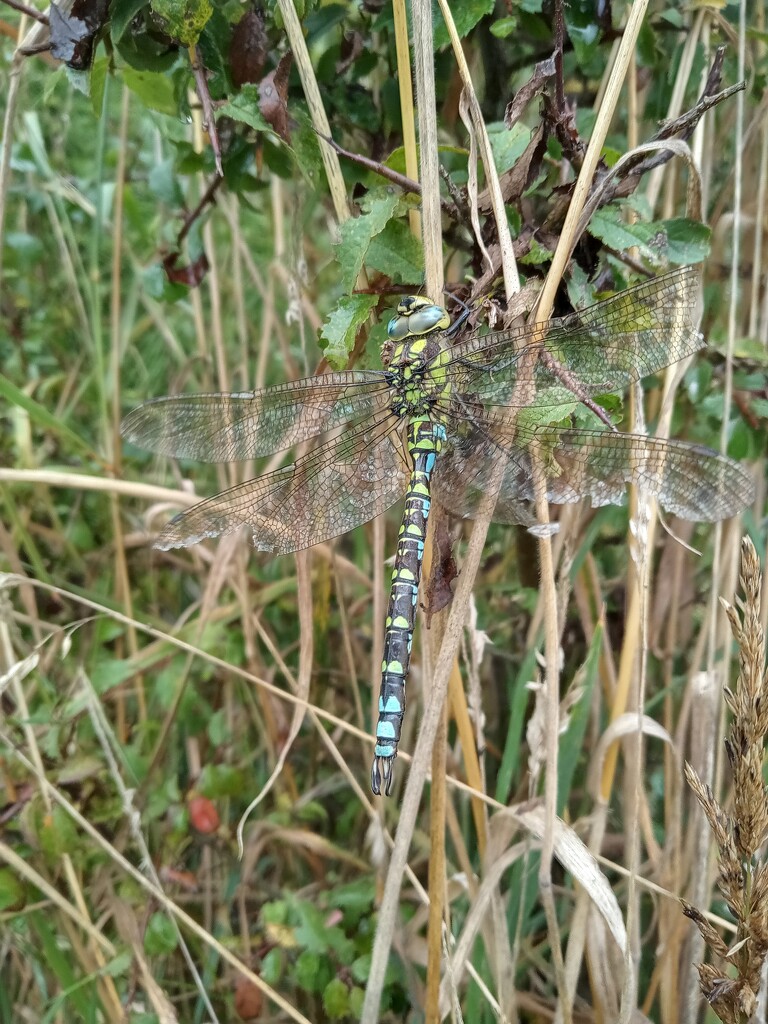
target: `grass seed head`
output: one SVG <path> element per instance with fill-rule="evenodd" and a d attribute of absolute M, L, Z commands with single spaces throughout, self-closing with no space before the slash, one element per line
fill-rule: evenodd
<path fill-rule="evenodd" d="M 711 964 L 697 964 L 701 990 L 718 1017 L 726 1024 L 745 1024 L 755 1010 L 762 966 L 768 952 L 768 866 L 755 858 L 768 837 L 768 790 L 763 782 L 764 743 L 768 728 L 768 676 L 765 659 L 765 640 L 760 617 L 761 568 L 752 542 L 746 537 L 742 543 L 740 585 L 744 596 L 735 606 L 722 601 L 739 651 L 739 672 L 735 688 L 725 687 L 724 696 L 733 721 L 724 745 L 732 774 L 733 803 L 729 814 L 690 765 L 685 764 L 685 777 L 707 818 L 718 853 L 718 886 L 737 922 L 736 942 L 729 948 L 700 911 L 684 904 L 684 913 L 695 922 L 704 942 L 714 955 L 737 970 L 733 977 Z"/>

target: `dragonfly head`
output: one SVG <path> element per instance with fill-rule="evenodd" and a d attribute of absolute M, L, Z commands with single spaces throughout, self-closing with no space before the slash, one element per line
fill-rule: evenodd
<path fill-rule="evenodd" d="M 388 327 L 388 335 L 391 341 L 399 342 L 409 337 L 417 337 L 426 335 L 436 331 L 442 331 L 448 328 L 450 324 L 450 319 L 446 310 L 441 306 L 434 304 L 424 297 L 414 296 L 404 296 L 399 303 L 396 314 L 390 321 Z"/>

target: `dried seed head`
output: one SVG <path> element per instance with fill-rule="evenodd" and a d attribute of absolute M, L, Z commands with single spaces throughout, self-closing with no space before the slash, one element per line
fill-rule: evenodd
<path fill-rule="evenodd" d="M 725 747 L 732 773 L 733 813 L 726 812 L 689 764 L 685 766 L 685 777 L 706 816 L 719 852 L 718 886 L 737 922 L 737 937 L 730 949 L 700 912 L 685 906 L 685 914 L 694 920 L 705 942 L 715 955 L 736 968 L 736 977 L 730 977 L 711 964 L 697 964 L 701 989 L 717 1016 L 727 1024 L 749 1020 L 755 1009 L 762 967 L 768 952 L 768 865 L 756 862 L 756 857 L 768 838 L 768 789 L 763 782 L 764 743 L 768 730 L 768 673 L 765 660 L 765 638 L 761 624 L 760 609 L 761 571 L 753 545 L 747 538 L 742 543 L 740 582 L 744 597 L 734 605 L 722 602 L 739 649 L 739 673 L 735 687 L 723 689 L 727 706 L 733 717 Z"/>
<path fill-rule="evenodd" d="M 684 914 L 695 923 L 706 945 L 720 958 L 727 959 L 729 955 L 728 947 L 720 935 L 699 910 L 681 899 Z"/>

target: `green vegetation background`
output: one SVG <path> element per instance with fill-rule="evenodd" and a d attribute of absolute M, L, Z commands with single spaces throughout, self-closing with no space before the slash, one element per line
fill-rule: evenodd
<path fill-rule="evenodd" d="M 376 366 L 395 295 L 422 287 L 424 258 L 411 226 L 418 199 L 360 163 L 341 158 L 345 199 L 356 217 L 339 226 L 283 14 L 271 3 L 249 10 L 246 33 L 241 4 L 113 2 L 89 68 L 75 72 L 45 54 L 13 59 L 19 14 L 2 11 L 5 109 L 0 366 L 0 653 L 4 801 L 0 893 L 4 941 L 0 1020 L 83 1021 L 358 1020 L 366 983 L 390 832 L 396 829 L 399 793 L 373 808 L 368 789 L 386 562 L 394 550 L 397 514 L 300 558 L 260 559 L 232 539 L 179 552 L 153 552 L 148 538 L 179 506 L 178 490 L 206 496 L 264 468 L 171 463 L 120 445 L 119 420 L 136 403 L 171 392 L 252 389 L 332 368 Z M 714 899 L 680 766 L 720 750 L 721 683 L 700 688 L 713 634 L 722 657 L 728 635 L 710 629 L 718 595 L 733 598 L 740 526 L 674 528 L 700 555 L 659 531 L 648 611 L 646 704 L 667 742 L 626 747 L 614 776 L 595 760 L 625 668 L 630 567 L 626 508 L 579 512 L 560 551 L 564 711 L 558 812 L 587 842 L 600 778 L 609 807 L 599 851 L 604 878 L 641 933 L 636 1004 L 654 1022 L 695 1019 L 692 930 L 674 897 Z M 427 801 L 413 841 L 384 992 L 382 1021 L 436 1020 L 436 994 L 425 982 L 428 940 L 424 889 L 429 874 L 444 879 L 449 935 L 467 940 L 454 975 L 465 1021 L 498 1021 L 500 1002 L 526 1020 L 550 1019 L 558 991 L 537 884 L 532 821 L 508 812 L 542 790 L 536 711 L 542 614 L 534 541 L 522 531 L 494 527 L 489 535 L 461 660 L 471 714 L 452 706 L 479 738 L 485 804 L 448 785 L 448 832 L 430 838 Z M 710 113 L 703 147 L 694 144 L 704 180 L 708 232 L 685 218 L 685 170 L 673 164 L 595 214 L 577 252 L 568 291 L 577 304 L 595 296 L 586 272 L 601 266 L 627 281 L 626 250 L 644 263 L 706 262 L 704 328 L 710 343 L 677 392 L 672 434 L 719 448 L 724 415 L 728 453 L 756 464 L 759 500 L 743 521 L 764 553 L 766 382 L 763 229 L 766 220 L 765 27 L 758 11 L 746 34 L 746 91 Z M 298 3 L 296 9 L 335 142 L 404 174 L 403 113 L 390 4 Z M 647 16 L 631 75 L 604 153 L 605 167 L 656 131 L 660 119 L 695 105 L 718 43 L 726 44 L 722 86 L 738 81 L 738 5 L 686 8 L 660 3 Z M 453 6 L 500 176 L 513 177 L 545 117 L 537 96 L 510 129 L 503 122 L 507 105 L 555 48 L 554 6 L 531 0 L 504 5 L 475 0 Z M 561 80 L 573 119 L 563 129 L 589 139 L 627 6 L 566 4 Z M 575 171 L 551 129 L 507 215 L 523 273 L 535 281 L 546 273 Z M 434 43 L 440 159 L 462 203 L 469 157 L 453 54 L 437 12 Z M 611 1019 L 621 994 L 611 937 L 596 926 L 575 956 L 576 1006 Z M 447 284 L 469 288 L 484 269 L 466 219 L 445 215 Z M 289 737 L 293 708 L 284 693 L 311 704 L 274 785 L 245 825 L 245 858 L 239 859 L 234 830 L 247 805 L 265 786 Z M 556 901 L 564 944 L 583 924 L 572 874 L 556 866 Z M 412 751 L 421 710 L 423 623 L 419 624 L 402 749 Z M 742 140 L 740 299 L 729 295 L 737 148 Z M 215 147 L 205 129 L 193 66 L 201 65 L 216 117 L 224 180 L 215 185 Z M 643 887 L 629 892 L 622 867 L 634 842 L 642 845 Z M 724 356 L 729 329 L 737 344 L 733 403 L 725 402 Z M 462 746 L 449 726 L 448 774 L 466 778 Z M 629 783 L 642 771 L 642 804 L 627 812 Z M 480 207 L 485 241 L 496 243 L 491 217 Z M 649 382 L 648 416 L 657 414 L 659 391 Z M 454 532 L 460 561 L 466 524 Z M 484 289 L 502 295 L 499 274 Z"/>

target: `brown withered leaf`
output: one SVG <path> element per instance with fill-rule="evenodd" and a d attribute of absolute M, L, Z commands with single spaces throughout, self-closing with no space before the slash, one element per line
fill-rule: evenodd
<path fill-rule="evenodd" d="M 289 75 L 292 62 L 292 55 L 289 51 L 281 59 L 276 69 L 265 77 L 259 84 L 260 101 L 259 106 L 261 114 L 268 123 L 285 142 L 290 144 L 290 136 L 288 126 L 287 96 Z"/>
<path fill-rule="evenodd" d="M 234 27 L 229 49 L 230 71 L 234 85 L 239 89 L 246 83 L 255 83 L 259 81 L 266 61 L 268 40 L 265 28 L 263 14 L 260 10 L 249 9 Z"/>
<path fill-rule="evenodd" d="M 555 58 L 554 54 L 548 58 L 536 64 L 533 73 L 528 81 L 521 87 L 505 109 L 504 120 L 505 127 L 510 129 L 517 123 L 525 109 L 534 97 L 540 94 L 544 90 L 547 80 L 555 75 Z"/>
<path fill-rule="evenodd" d="M 173 252 L 163 257 L 163 266 L 169 281 L 184 284 L 190 287 L 197 287 L 204 279 L 210 267 L 205 252 L 201 252 L 195 261 L 189 264 L 179 265 L 180 252 Z"/>
<path fill-rule="evenodd" d="M 522 154 L 512 167 L 501 176 L 499 181 L 505 205 L 517 202 L 538 173 L 546 150 L 547 134 L 544 124 L 539 124 Z M 485 189 L 478 195 L 478 207 L 481 212 L 487 213 L 491 212 L 491 199 L 489 190 Z"/>
<path fill-rule="evenodd" d="M 452 582 L 458 575 L 456 563 L 452 553 L 452 543 L 447 516 L 443 514 L 438 514 L 435 521 L 435 528 L 433 536 L 433 550 L 434 558 L 426 589 L 425 600 L 426 626 L 430 628 L 432 616 L 448 606 L 453 600 Z"/>
<path fill-rule="evenodd" d="M 90 66 L 97 36 L 105 23 L 109 12 L 110 0 L 75 0 L 68 13 L 59 8 L 55 3 L 51 3 L 49 14 L 50 40 L 50 48 L 52 56 L 63 61 L 74 70 L 87 70 Z"/>
<path fill-rule="evenodd" d="M 343 74 L 354 62 L 363 50 L 364 46 L 362 35 L 358 31 L 344 32 L 341 47 L 341 60 L 336 63 L 335 70 L 337 75 Z"/>
<path fill-rule="evenodd" d="M 577 168 L 581 166 L 586 145 L 579 134 L 576 124 L 575 116 L 576 110 L 574 106 L 566 102 L 562 108 L 558 107 L 546 94 L 542 103 L 542 119 L 548 127 L 550 133 L 556 137 L 562 146 L 564 157 Z M 601 169 L 605 164 L 601 162 Z"/>
<path fill-rule="evenodd" d="M 264 997 L 260 989 L 249 979 L 239 975 L 235 982 L 234 1009 L 240 1019 L 248 1021 L 257 1019 L 261 1014 L 263 1009 Z"/>

